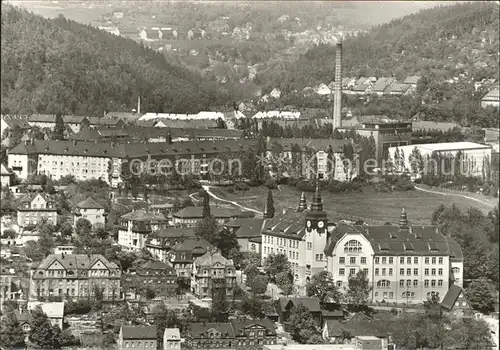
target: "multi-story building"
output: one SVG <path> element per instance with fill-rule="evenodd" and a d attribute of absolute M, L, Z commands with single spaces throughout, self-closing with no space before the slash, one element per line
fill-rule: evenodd
<path fill-rule="evenodd" d="M 97 126 L 122 127 L 126 124 L 120 119 L 111 119 L 94 117 L 78 116 L 62 116 L 65 126 L 68 126 L 75 133 L 79 132 L 83 128 L 93 128 Z M 32 126 L 37 126 L 43 129 L 46 128 L 50 129 L 54 129 L 56 124 L 56 115 L 31 115 L 28 119 L 29 124 Z"/>
<path fill-rule="evenodd" d="M 17 222 L 20 227 L 24 227 L 30 225 L 35 225 L 45 219 L 46 219 L 48 223 L 55 225 L 57 224 L 57 211 L 54 200 L 49 196 L 43 193 L 36 193 L 34 194 L 28 194 L 21 198 L 18 208 L 17 215 Z"/>
<path fill-rule="evenodd" d="M 197 223 L 203 219 L 203 207 L 199 206 L 191 206 L 184 208 L 179 211 L 172 214 L 173 224 L 176 225 L 180 225 L 188 227 L 193 227 L 197 225 Z M 230 208 L 214 207 L 216 206 L 210 208 L 211 214 L 215 219 L 218 223 L 222 225 L 226 222 L 238 218 L 242 211 Z"/>
<path fill-rule="evenodd" d="M 192 323 L 188 324 L 185 334 L 186 345 L 190 348 L 195 349 L 211 349 L 215 348 L 230 349 L 244 349 L 255 350 L 260 349 L 267 344 L 277 344 L 276 330 L 271 320 L 231 320 L 231 322 L 225 323 Z"/>
<path fill-rule="evenodd" d="M 167 262 L 168 260 L 167 254 L 175 245 L 182 243 L 186 239 L 195 237 L 195 233 L 194 228 L 176 227 L 168 227 L 151 233 L 148 238 L 146 242 L 146 247 L 150 253 L 154 256 L 159 260 L 163 262 Z"/>
<path fill-rule="evenodd" d="M 105 208 L 100 203 L 93 199 L 90 197 L 76 204 L 74 212 L 74 225 L 76 226 L 78 219 L 82 218 L 87 220 L 93 225 L 104 226 L 106 222 L 106 217 Z"/>
<path fill-rule="evenodd" d="M 0 277 L 0 309 L 2 309 L 4 302 L 8 300 L 18 300 L 22 298 L 23 294 L 21 286 L 21 278 L 15 274 L 14 269 L 1 268 Z"/>
<path fill-rule="evenodd" d="M 165 328 L 163 338 L 163 350 L 180 350 L 181 348 L 181 342 L 182 340 L 180 336 L 180 332 L 178 328 Z"/>
<path fill-rule="evenodd" d="M 109 262 L 106 258 L 101 255 L 95 255 L 75 254 L 67 255 L 64 254 L 60 255 L 50 255 L 43 260 L 38 266 L 32 269 L 30 282 L 31 300 L 37 300 L 56 297 L 64 299 L 90 298 L 99 288 L 102 292 L 104 300 L 112 300 L 120 298 L 120 288 L 121 270 L 116 264 Z"/>
<path fill-rule="evenodd" d="M 326 213 L 323 209 L 321 195 L 318 187 L 314 194 L 312 204 L 308 211 L 304 194 L 301 197 L 298 210 L 285 210 L 266 222 L 262 234 L 262 262 L 271 254 L 285 254 L 290 262 L 294 276 L 294 284 L 300 285 L 304 285 L 310 281 L 312 275 L 325 270 L 327 261 L 324 251 L 327 244 L 328 228 L 328 218 Z"/>
<path fill-rule="evenodd" d="M 217 291 L 224 292 L 228 296 L 232 296 L 234 289 L 236 286 L 236 277 L 234 264 L 232 260 L 224 258 L 220 252 L 214 249 L 199 257 L 194 260 L 191 281 L 191 289 L 194 294 L 201 298 L 210 297 Z"/>
<path fill-rule="evenodd" d="M 156 296 L 175 296 L 177 293 L 177 275 L 173 267 L 165 263 L 158 261 L 149 261 L 136 269 L 135 273 L 131 274 L 123 275 L 123 290 L 135 290 L 136 295 L 138 290 L 139 289 L 149 288 L 154 292 Z"/>
<path fill-rule="evenodd" d="M 52 326 L 58 325 L 60 329 L 63 329 L 64 317 L 64 302 L 43 302 L 31 301 L 27 303 L 27 308 L 30 312 L 34 310 L 39 306 L 47 316 Z"/>
<path fill-rule="evenodd" d="M 232 231 L 236 235 L 238 243 L 242 252 L 249 252 L 260 253 L 261 234 L 266 218 L 239 218 L 238 219 L 232 220 L 224 224 L 224 227 Z M 254 241 L 258 238 L 258 242 Z"/>
<path fill-rule="evenodd" d="M 3 163 L 1 163 L 0 166 L 0 184 L 1 188 L 6 187 L 4 186 L 10 187 L 13 173 L 7 169 Z"/>
<path fill-rule="evenodd" d="M 481 100 L 481 107 L 483 108 L 492 107 L 496 107 L 496 108 L 500 107 L 500 89 L 497 87 L 488 92 Z"/>
<path fill-rule="evenodd" d="M 117 342 L 118 350 L 132 349 L 143 350 L 157 349 L 157 326 L 121 326 Z"/>
<path fill-rule="evenodd" d="M 129 250 L 138 251 L 145 247 L 149 235 L 158 230 L 165 229 L 168 225 L 168 219 L 164 217 L 161 213 L 151 212 L 144 210 L 137 210 L 123 215 L 120 220 L 120 226 L 118 229 L 118 244 L 124 248 Z"/>
<path fill-rule="evenodd" d="M 176 271 L 178 277 L 183 278 L 190 285 L 193 268 L 193 264 L 196 258 L 202 256 L 211 250 L 215 249 L 209 242 L 204 239 L 197 237 L 193 237 L 191 238 L 187 238 L 180 243 L 176 244 L 167 254 L 168 261 L 170 262 Z"/>
<path fill-rule="evenodd" d="M 398 226 L 391 225 L 377 226 L 351 226 L 343 227 L 339 224 L 337 235 L 342 237 L 337 241 L 329 241 L 329 246 L 325 251 L 328 257 L 328 269 L 331 273 L 339 290 L 343 291 L 347 290 L 349 278 L 361 271 L 365 273 L 372 288 L 370 299 L 374 301 L 383 301 L 397 303 L 420 303 L 426 300 L 432 295 L 436 295 L 443 299 L 453 281 L 452 268 L 453 263 L 458 265 L 462 255 L 460 248 L 456 243 L 441 234 L 436 226 L 412 226 L 408 224 L 407 215 L 404 208 Z M 461 270 L 456 272 L 458 281 L 462 280 Z"/>

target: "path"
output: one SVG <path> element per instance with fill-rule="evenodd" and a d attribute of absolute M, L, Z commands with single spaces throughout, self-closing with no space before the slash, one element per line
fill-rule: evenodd
<path fill-rule="evenodd" d="M 250 211 L 255 213 L 259 215 L 263 215 L 263 212 L 250 208 L 243 206 L 236 202 L 224 199 L 217 196 L 210 191 L 210 186 L 207 186 L 205 185 L 201 187 L 213 198 L 218 201 L 219 201 L 231 204 L 242 209 L 246 211 Z"/>
<path fill-rule="evenodd" d="M 493 208 L 494 206 L 493 204 L 486 202 L 476 198 L 464 195 L 452 193 L 448 193 L 439 191 L 425 189 L 417 186 L 415 186 L 415 190 L 436 194 L 446 196 L 451 196 L 462 197 L 469 200 L 472 200 L 481 204 L 489 208 Z"/>

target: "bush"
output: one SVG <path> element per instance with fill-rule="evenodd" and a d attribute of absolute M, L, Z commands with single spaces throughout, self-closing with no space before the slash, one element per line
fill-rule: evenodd
<path fill-rule="evenodd" d="M 299 181 L 301 182 L 297 183 L 296 188 L 301 191 L 308 192 L 314 192 L 315 190 L 315 189 L 314 185 L 305 181 Z"/>
<path fill-rule="evenodd" d="M 231 187 L 227 187 L 226 190 L 228 193 L 234 193 L 235 189 L 234 191 L 234 187 L 230 186 Z"/>
<path fill-rule="evenodd" d="M 261 186 L 262 182 L 261 181 L 251 180 L 247 183 L 249 185 L 247 186 L 253 187 L 257 187 Z"/>
<path fill-rule="evenodd" d="M 275 180 L 273 179 L 268 179 L 265 183 L 265 185 L 267 188 L 272 190 L 273 189 L 277 189 L 277 184 Z"/>
<path fill-rule="evenodd" d="M 394 186 L 395 190 L 400 191 L 407 191 L 412 190 L 414 189 L 414 185 L 410 181 L 406 179 L 400 178 L 396 183 Z"/>
<path fill-rule="evenodd" d="M 243 183 L 239 182 L 241 183 L 236 183 L 234 187 L 236 190 L 243 191 L 247 191 L 249 190 L 249 186 L 247 184 Z"/>
<path fill-rule="evenodd" d="M 1 234 L 1 238 L 10 238 L 12 239 L 16 237 L 17 235 L 17 234 L 14 230 L 10 229 L 5 229 Z"/>
<path fill-rule="evenodd" d="M 64 313 L 68 315 L 70 314 L 81 315 L 86 314 L 90 312 L 92 308 L 92 305 L 89 301 L 85 300 L 81 300 L 74 302 L 71 299 L 70 301 L 66 302 L 64 306 Z"/>
<path fill-rule="evenodd" d="M 414 180 L 414 183 L 417 184 L 421 184 L 422 183 L 422 179 L 420 178 L 418 178 Z"/>

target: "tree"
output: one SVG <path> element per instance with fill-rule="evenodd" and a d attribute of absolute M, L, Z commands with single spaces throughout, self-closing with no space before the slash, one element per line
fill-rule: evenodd
<path fill-rule="evenodd" d="M 274 202 L 271 189 L 268 190 L 267 205 L 267 213 L 269 218 L 273 218 L 275 214 Z"/>
<path fill-rule="evenodd" d="M 490 285 L 484 280 L 477 280 L 472 282 L 466 290 L 466 295 L 469 302 L 472 308 L 481 312 L 486 313 L 494 310 L 494 306 L 495 300 Z"/>
<path fill-rule="evenodd" d="M 259 274 L 259 275 L 254 276 L 250 279 L 249 280 L 247 276 L 247 285 L 249 285 L 251 289 L 254 294 L 262 294 L 266 292 L 268 285 L 268 278 Z"/>
<path fill-rule="evenodd" d="M 293 339 L 298 342 L 302 344 L 306 344 L 313 336 L 320 335 L 320 330 L 319 326 L 312 316 L 307 308 L 302 304 L 298 304 L 291 309 L 291 313 L 289 319 L 290 329 L 290 333 Z"/>
<path fill-rule="evenodd" d="M 213 315 L 217 322 L 227 322 L 228 314 L 228 305 L 225 288 L 217 288 L 212 291 L 212 311 Z"/>
<path fill-rule="evenodd" d="M 231 259 L 238 265 L 240 264 L 243 258 L 240 251 L 240 246 L 238 242 L 236 234 L 233 231 L 226 228 L 222 228 L 222 229 L 218 231 L 211 241 L 208 241 L 220 250 L 222 255 L 226 258 Z"/>
<path fill-rule="evenodd" d="M 217 235 L 219 231 L 219 226 L 216 220 L 213 216 L 205 217 L 197 223 L 195 230 L 196 235 L 207 240 L 207 241 L 211 243 L 217 241 Z"/>
<path fill-rule="evenodd" d="M 355 306 L 358 307 L 362 305 L 365 305 L 369 297 L 369 293 L 372 290 L 365 272 L 360 269 L 355 276 L 350 276 L 348 283 L 348 290 L 346 296 L 348 301 Z"/>
<path fill-rule="evenodd" d="M 264 261 L 264 268 L 269 277 L 271 281 L 276 281 L 277 274 L 284 272 L 291 273 L 291 268 L 290 263 L 286 255 L 282 254 L 270 254 Z"/>
<path fill-rule="evenodd" d="M 58 348 L 58 342 L 56 338 L 59 334 L 55 334 L 52 326 L 48 317 L 42 310 L 40 306 L 37 306 L 31 313 L 32 319 L 30 323 L 30 327 L 29 340 L 40 347 L 44 349 L 51 349 Z"/>
<path fill-rule="evenodd" d="M 452 322 L 449 330 L 447 333 L 443 343 L 443 348 L 450 349 L 458 348 L 463 349 L 490 349 L 493 344 L 491 331 L 488 325 L 484 320 L 470 319 L 462 319 L 457 322 Z"/>
<path fill-rule="evenodd" d="M 54 139 L 57 140 L 64 140 L 65 125 L 64 122 L 62 114 L 60 112 L 56 114 L 55 124 L 54 131 Z"/>
<path fill-rule="evenodd" d="M 203 191 L 203 218 L 207 218 L 207 217 L 211 216 L 210 203 L 210 197 L 207 191 Z"/>
<path fill-rule="evenodd" d="M 158 342 L 163 342 L 163 336 L 165 328 L 172 328 L 176 327 L 182 330 L 183 328 L 183 322 L 179 319 L 174 311 L 167 308 L 163 302 L 157 304 L 153 312 L 154 324 L 157 328 L 157 336 Z"/>
<path fill-rule="evenodd" d="M 242 310 L 245 314 L 250 316 L 255 319 L 261 319 L 263 316 L 263 304 L 262 300 L 257 297 L 256 295 L 251 295 L 253 296 L 246 296 L 241 306 Z"/>
<path fill-rule="evenodd" d="M 58 342 L 61 347 L 69 347 L 78 346 L 80 345 L 80 341 L 73 335 L 69 329 L 68 329 L 60 331 L 58 338 Z M 59 326 L 55 324 L 54 328 L 55 327 L 59 328 Z"/>
<path fill-rule="evenodd" d="M 327 271 L 322 271 L 312 276 L 310 283 L 306 287 L 307 295 L 317 297 L 320 301 L 320 303 L 323 303 L 331 301 L 339 302 L 341 295 L 338 291 L 335 285 L 332 274 Z"/>
<path fill-rule="evenodd" d="M 6 314 L 3 318 L 0 326 L 1 332 L 0 343 L 3 347 L 8 348 L 12 348 L 19 347 L 23 346 L 25 342 L 25 338 L 24 333 L 14 313 L 11 311 Z"/>
<path fill-rule="evenodd" d="M 92 225 L 89 220 L 88 220 L 84 218 L 79 218 L 76 223 L 75 228 L 75 230 L 78 235 L 83 234 L 87 234 L 91 232 L 92 230 Z"/>
<path fill-rule="evenodd" d="M 250 281 L 256 276 L 260 275 L 260 273 L 258 269 L 255 265 L 251 264 L 250 264 L 245 268 L 244 273 L 247 278 L 247 284 L 248 284 L 252 283 Z"/>
<path fill-rule="evenodd" d="M 146 289 L 145 294 L 147 300 L 151 300 L 155 298 L 156 297 L 156 293 L 155 290 L 148 286 Z"/>
<path fill-rule="evenodd" d="M 50 194 L 54 194 L 55 192 L 55 190 L 52 179 L 49 177 L 48 176 L 46 183 L 44 187 L 45 187 L 45 191 Z"/>

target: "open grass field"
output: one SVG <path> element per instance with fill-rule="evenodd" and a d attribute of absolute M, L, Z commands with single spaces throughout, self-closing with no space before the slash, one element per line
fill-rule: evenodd
<path fill-rule="evenodd" d="M 362 193 L 344 193 L 334 194 L 324 190 L 322 194 L 324 209 L 329 213 L 329 217 L 333 220 L 343 219 L 352 220 L 363 220 L 370 224 L 382 224 L 386 222 L 397 223 L 402 207 L 406 209 L 409 221 L 414 224 L 429 225 L 432 213 L 440 204 L 449 205 L 456 204 L 462 211 L 472 206 L 487 212 L 490 208 L 475 201 L 464 198 L 443 196 L 442 195 L 418 191 L 379 193 L 370 188 L 365 187 Z M 222 198 L 237 202 L 248 207 L 263 211 L 267 198 L 267 187 L 257 187 L 244 191 L 237 191 L 230 193 L 221 188 L 211 188 L 213 193 Z M 280 190 L 273 190 L 273 195 L 276 212 L 280 211 L 284 208 L 297 208 L 301 192 L 292 187 L 280 185 Z M 311 202 L 313 193 L 306 193 L 308 206 Z"/>

